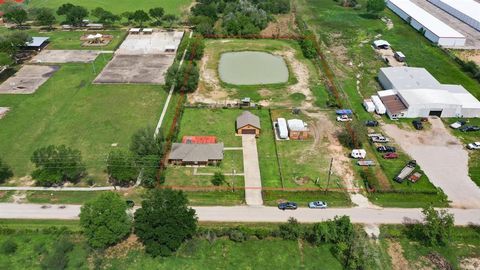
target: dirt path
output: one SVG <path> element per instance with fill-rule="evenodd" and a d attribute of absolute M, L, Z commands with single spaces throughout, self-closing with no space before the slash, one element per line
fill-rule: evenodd
<path fill-rule="evenodd" d="M 349 192 L 352 203 L 359 207 L 376 208 L 378 207 L 368 201 L 368 198 L 361 194 L 358 184 L 355 180 L 355 174 L 352 167 L 350 158 L 344 154 L 346 152 L 334 134 L 339 130 L 328 117 L 326 113 L 320 112 L 302 111 L 308 116 L 314 120 L 310 127 L 315 139 L 314 143 L 314 147 L 320 145 L 323 138 L 327 138 L 329 142 L 327 148 L 329 155 L 333 158 L 332 171 L 335 175 L 341 176 L 345 187 Z"/>
<path fill-rule="evenodd" d="M 403 253 L 403 249 L 401 245 L 397 241 L 389 240 L 388 241 L 388 249 L 387 251 L 391 259 L 392 270 L 406 270 L 411 269 L 409 266 L 408 262 L 404 256 Z"/>
<path fill-rule="evenodd" d="M 480 208 L 480 190 L 469 176 L 468 167 L 468 153 L 462 143 L 447 130 L 440 118 L 430 118 L 429 120 L 432 125 L 430 130 L 417 131 L 401 129 L 396 124 L 389 124 L 383 126 L 384 131 L 398 143 L 404 151 L 417 161 L 432 183 L 443 190 L 451 202 L 451 207 L 464 208 Z"/>

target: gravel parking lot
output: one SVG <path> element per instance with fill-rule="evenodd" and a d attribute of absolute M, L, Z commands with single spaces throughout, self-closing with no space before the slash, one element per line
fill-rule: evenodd
<path fill-rule="evenodd" d="M 434 185 L 442 189 L 451 202 L 451 207 L 462 208 L 480 208 L 480 190 L 470 178 L 468 174 L 468 153 L 463 144 L 455 137 L 450 133 L 439 118 L 430 118 L 431 128 L 427 130 L 417 131 L 401 129 L 395 124 L 384 125 L 383 128 L 388 136 L 392 137 L 401 147 L 408 154 L 418 163 Z"/>

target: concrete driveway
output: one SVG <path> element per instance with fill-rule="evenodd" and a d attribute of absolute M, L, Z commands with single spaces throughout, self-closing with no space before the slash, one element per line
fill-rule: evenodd
<path fill-rule="evenodd" d="M 258 206 L 263 205 L 262 193 L 261 192 L 262 189 L 260 172 L 257 147 L 255 135 L 242 135 L 243 156 L 244 170 L 245 188 L 245 192 L 246 204 L 250 206 Z"/>
<path fill-rule="evenodd" d="M 388 136 L 392 137 L 401 147 L 405 151 L 418 163 L 434 185 L 441 188 L 451 202 L 451 206 L 457 208 L 480 208 L 480 190 L 468 175 L 468 153 L 463 144 L 447 130 L 445 126 L 439 118 L 430 118 L 429 120 L 432 125 L 431 129 L 422 131 L 404 130 L 393 124 L 382 126 Z"/>

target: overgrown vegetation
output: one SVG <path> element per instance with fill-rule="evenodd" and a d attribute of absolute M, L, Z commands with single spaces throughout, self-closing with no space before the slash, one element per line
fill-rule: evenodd
<path fill-rule="evenodd" d="M 9 165 L 7 164 L 0 158 L 0 184 L 2 184 L 11 177 L 13 176 L 13 173 Z"/>
<path fill-rule="evenodd" d="M 237 35 L 250 35 L 257 34 L 266 27 L 273 14 L 284 14 L 290 11 L 290 0 L 236 0 L 232 1 L 210 0 L 200 0 L 191 10 L 192 15 L 189 20 L 194 25 L 196 31 L 204 35 L 216 34 Z M 218 20 L 222 24 L 215 24 Z"/>

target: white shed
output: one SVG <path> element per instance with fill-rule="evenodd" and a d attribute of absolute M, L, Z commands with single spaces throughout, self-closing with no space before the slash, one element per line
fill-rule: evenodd
<path fill-rule="evenodd" d="M 375 105 L 371 99 L 366 99 L 363 101 L 363 105 L 366 111 L 369 112 L 374 112 L 375 110 Z"/>
<path fill-rule="evenodd" d="M 466 37 L 425 10 L 415 4 L 409 0 L 386 0 L 387 7 L 389 8 L 399 16 L 410 24 L 416 30 L 424 32 L 424 36 L 432 42 L 441 46 L 450 47 L 464 47 L 466 42 Z"/>
<path fill-rule="evenodd" d="M 480 3 L 473 0 L 427 0 L 433 4 L 455 17 L 477 30 L 480 31 Z"/>
<path fill-rule="evenodd" d="M 381 115 L 386 113 L 386 109 L 383 103 L 377 95 L 373 95 L 372 94 L 371 99 L 375 106 L 375 111 L 376 113 Z"/>
<path fill-rule="evenodd" d="M 287 139 L 288 137 L 288 132 L 287 123 L 285 118 L 278 118 L 277 121 L 278 135 L 280 139 Z"/>

